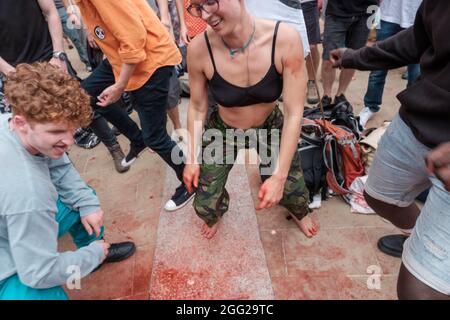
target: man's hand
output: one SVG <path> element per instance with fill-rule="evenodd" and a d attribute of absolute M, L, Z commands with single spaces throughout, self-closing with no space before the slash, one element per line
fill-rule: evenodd
<path fill-rule="evenodd" d="M 87 40 L 90 47 L 95 49 L 99 49 L 99 48 L 97 44 L 94 39 L 94 38 L 90 32 L 87 32 Z"/>
<path fill-rule="evenodd" d="M 81 217 L 81 221 L 85 229 L 90 236 L 94 231 L 97 237 L 99 237 L 101 232 L 101 228 L 103 225 L 103 215 L 104 215 L 102 210 L 98 210 L 98 211 L 83 217 Z"/>
<path fill-rule="evenodd" d="M 103 248 L 104 255 L 102 261 L 105 260 L 109 252 L 110 244 L 105 242 L 104 240 L 99 240 L 94 242 L 98 244 Z"/>
<path fill-rule="evenodd" d="M 448 142 L 440 145 L 434 149 L 427 155 L 426 160 L 427 168 L 430 174 L 433 174 L 440 180 L 444 183 L 446 190 L 450 192 L 450 142 Z"/>
<path fill-rule="evenodd" d="M 183 180 L 186 187 L 189 193 L 193 192 L 192 191 L 193 185 L 196 189 L 198 187 L 198 183 L 200 174 L 200 166 L 197 164 L 186 164 L 183 173 Z"/>
<path fill-rule="evenodd" d="M 190 39 L 188 33 L 188 31 L 186 25 L 181 25 L 180 28 L 180 37 L 182 41 L 185 45 L 188 45 L 190 43 Z"/>
<path fill-rule="evenodd" d="M 79 18 L 76 14 L 73 13 L 69 14 L 68 12 L 68 19 L 67 21 L 69 29 L 74 29 L 78 30 L 82 28 L 81 20 Z"/>
<path fill-rule="evenodd" d="M 65 61 L 63 61 L 58 58 L 53 57 L 49 62 L 51 64 L 61 69 L 64 73 L 68 73 L 67 69 L 67 65 Z"/>
<path fill-rule="evenodd" d="M 333 50 L 332 50 L 330 54 L 330 60 L 334 68 L 342 68 L 342 59 L 344 54 L 347 49 L 345 48 L 341 48 Z"/>
<path fill-rule="evenodd" d="M 124 91 L 124 87 L 117 85 L 119 84 L 115 84 L 107 88 L 96 98 L 100 101 L 96 104 L 102 107 L 106 107 L 109 105 L 118 101 L 122 95 Z"/>
<path fill-rule="evenodd" d="M 270 208 L 278 204 L 281 199 L 282 199 L 283 195 L 285 182 L 286 180 L 273 175 L 273 176 L 266 180 L 261 187 L 258 194 L 258 197 L 260 201 L 259 205 L 256 208 L 256 210 L 262 210 L 260 209 Z"/>

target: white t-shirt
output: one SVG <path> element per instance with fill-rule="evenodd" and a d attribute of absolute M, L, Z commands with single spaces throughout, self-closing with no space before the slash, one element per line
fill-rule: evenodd
<path fill-rule="evenodd" d="M 381 15 L 381 20 L 397 24 L 403 28 L 407 28 L 411 27 L 414 23 L 415 17 L 422 0 L 383 0 L 380 7 Z"/>
<path fill-rule="evenodd" d="M 304 20 L 303 13 L 301 9 L 294 8 L 287 5 L 279 0 L 246 0 L 246 6 L 250 14 L 258 18 L 272 20 L 280 21 L 288 23 L 294 27 L 300 34 L 303 45 L 305 58 L 310 52 L 306 28 Z"/>

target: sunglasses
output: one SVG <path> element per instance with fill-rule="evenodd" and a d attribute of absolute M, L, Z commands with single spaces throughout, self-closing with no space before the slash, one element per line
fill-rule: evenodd
<path fill-rule="evenodd" d="M 198 18 L 202 18 L 202 13 L 204 12 L 208 14 L 212 14 L 216 12 L 219 8 L 219 0 L 206 0 L 201 4 L 190 4 L 187 9 L 188 13 L 193 16 Z"/>

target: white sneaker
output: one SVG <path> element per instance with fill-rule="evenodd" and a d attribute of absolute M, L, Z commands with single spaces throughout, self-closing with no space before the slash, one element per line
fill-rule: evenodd
<path fill-rule="evenodd" d="M 368 121 L 372 118 L 375 113 L 376 112 L 371 111 L 370 108 L 366 107 L 365 106 L 359 114 L 359 123 L 364 129 Z"/>

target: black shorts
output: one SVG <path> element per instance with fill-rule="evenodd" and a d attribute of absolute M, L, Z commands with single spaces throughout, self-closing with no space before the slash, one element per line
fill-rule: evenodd
<path fill-rule="evenodd" d="M 366 15 L 345 18 L 332 15 L 326 15 L 323 44 L 323 60 L 330 60 L 330 52 L 335 49 L 340 48 L 345 48 L 358 49 L 366 45 L 370 31 L 368 24 L 368 16 Z"/>
<path fill-rule="evenodd" d="M 322 42 L 321 37 L 320 31 L 319 16 L 319 12 L 316 0 L 302 3 L 302 9 L 306 26 L 308 39 L 310 45 L 314 45 L 318 44 Z"/>

